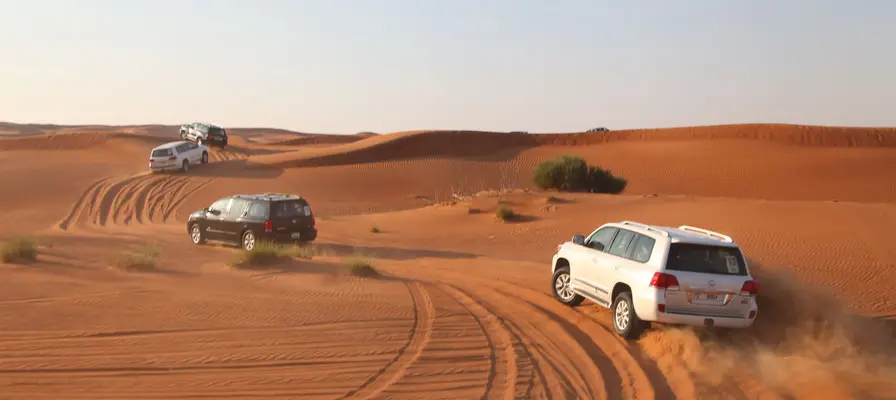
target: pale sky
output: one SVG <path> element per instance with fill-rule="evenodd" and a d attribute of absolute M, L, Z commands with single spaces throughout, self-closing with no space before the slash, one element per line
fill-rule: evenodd
<path fill-rule="evenodd" d="M 602 126 L 614 129 L 757 122 L 896 127 L 896 0 L 254 0 L 0 0 L 0 121 L 69 124 L 177 124 L 200 120 L 232 127 L 276 127 L 308 132 L 344 133 L 434 129 L 519 130 L 534 132 L 577 131 Z"/>

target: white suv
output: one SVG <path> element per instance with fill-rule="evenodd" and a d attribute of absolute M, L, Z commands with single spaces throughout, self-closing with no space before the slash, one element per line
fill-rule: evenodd
<path fill-rule="evenodd" d="M 751 326 L 758 312 L 756 300 L 759 287 L 751 275 L 743 254 L 738 246 L 729 236 L 708 230 L 684 225 L 677 228 L 650 225 L 629 221 L 604 224 L 586 237 L 576 234 L 572 240 L 559 245 L 552 261 L 552 296 L 565 305 L 576 306 L 586 298 L 613 310 L 613 325 L 617 334 L 627 339 L 636 337 L 651 322 L 727 328 L 745 328 Z"/>
<path fill-rule="evenodd" d="M 208 163 L 209 158 L 207 146 L 188 141 L 179 141 L 177 142 L 172 142 L 161 145 L 151 150 L 149 161 L 149 166 L 152 172 L 157 172 L 180 169 L 184 172 L 188 172 L 190 164 L 204 164 Z"/>

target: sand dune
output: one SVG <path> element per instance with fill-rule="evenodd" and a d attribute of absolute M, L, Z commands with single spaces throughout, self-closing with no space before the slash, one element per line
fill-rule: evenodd
<path fill-rule="evenodd" d="M 896 259 L 888 230 L 896 221 L 896 142 L 894 129 L 838 128 L 760 124 L 556 135 L 434 131 L 326 137 L 278 132 L 234 136 L 227 149 L 211 148 L 211 162 L 186 173 L 148 174 L 145 159 L 150 148 L 168 139 L 169 127 L 84 129 L 77 127 L 3 125 L 0 130 L 19 132 L 0 139 L 0 240 L 27 233 L 41 240 L 37 263 L 0 265 L 0 397 L 13 399 L 232 398 L 370 398 L 819 399 L 886 399 L 896 397 L 894 270 Z M 717 338 L 688 328 L 657 326 L 635 342 L 625 343 L 613 335 L 608 311 L 588 303 L 575 308 L 564 307 L 549 297 L 549 260 L 557 244 L 609 220 L 623 219 L 667 225 L 688 223 L 730 233 L 743 247 L 762 282 L 759 323 L 752 329 Z M 225 245 L 192 246 L 183 223 L 187 214 L 233 192 L 299 192 L 311 201 L 320 231 L 313 260 L 294 260 L 261 269 L 234 269 L 230 264 L 239 251 Z M 545 193 L 531 190 L 531 169 L 540 161 L 565 154 L 579 155 L 630 180 L 623 195 L 553 193 L 561 199 L 547 202 Z M 121 256 L 151 244 L 161 250 L 155 270 L 132 272 L 111 267 Z M 388 277 L 368 280 L 346 274 L 341 257 L 366 256 Z M 501 223 L 493 215 L 499 201 L 525 216 L 519 222 Z"/>

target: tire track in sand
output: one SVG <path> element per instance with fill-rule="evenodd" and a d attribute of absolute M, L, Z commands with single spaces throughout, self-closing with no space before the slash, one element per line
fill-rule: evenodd
<path fill-rule="evenodd" d="M 461 291 L 500 319 L 511 333 L 518 335 L 522 343 L 529 350 L 533 360 L 536 384 L 528 398 L 649 399 L 675 399 L 676 395 L 661 372 L 653 365 L 642 363 L 630 347 L 638 345 L 623 341 L 609 328 L 576 309 L 561 305 L 548 295 L 540 291 L 506 281 L 466 274 L 433 264 L 432 268 L 407 270 L 404 276 L 451 285 Z"/>
<path fill-rule="evenodd" d="M 488 381 L 482 399 L 500 399 L 531 398 L 534 377 L 531 358 L 528 350 L 517 335 L 506 327 L 503 320 L 460 289 L 448 284 L 440 284 L 440 289 L 460 304 L 476 319 L 487 339 L 492 356 L 490 360 L 491 364 Z"/>
<path fill-rule="evenodd" d="M 91 185 L 77 200 L 68 214 L 58 225 L 61 230 L 68 230 L 76 227 L 97 226 L 104 226 L 108 224 L 155 223 L 165 223 L 174 216 L 178 206 L 196 191 L 210 184 L 215 178 L 181 175 L 142 173 L 121 178 L 106 177 Z"/>
<path fill-rule="evenodd" d="M 395 383 L 402 377 L 409 366 L 416 362 L 429 342 L 432 332 L 436 313 L 431 300 L 425 287 L 420 282 L 406 283 L 412 299 L 414 312 L 414 320 L 407 344 L 399 350 L 397 355 L 358 388 L 344 395 L 339 399 L 358 398 L 372 398 Z"/>

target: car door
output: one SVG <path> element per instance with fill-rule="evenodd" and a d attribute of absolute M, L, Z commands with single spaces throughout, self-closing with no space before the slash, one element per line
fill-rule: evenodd
<path fill-rule="evenodd" d="M 226 211 L 230 203 L 234 199 L 230 198 L 224 198 L 216 201 L 210 206 L 206 215 L 206 224 L 208 236 L 209 239 L 220 240 L 226 240 L 226 236 L 222 233 L 222 222 L 226 215 Z"/>
<path fill-rule="evenodd" d="M 191 165 L 192 164 L 199 164 L 201 160 L 201 151 L 198 144 L 192 142 L 188 142 L 186 146 L 187 147 L 187 151 L 189 155 Z"/>
<path fill-rule="evenodd" d="M 250 202 L 248 200 L 237 198 L 233 198 L 220 221 L 220 233 L 225 241 L 240 242 L 241 238 L 243 224 L 243 217 L 246 212 Z"/>
<path fill-rule="evenodd" d="M 608 301 L 610 295 L 609 288 L 601 280 L 600 268 L 604 263 L 602 260 L 605 254 L 606 249 L 609 248 L 620 228 L 609 226 L 605 226 L 595 231 L 586 239 L 584 244 L 581 249 L 577 253 L 575 261 L 571 261 L 574 271 L 573 276 L 578 286 L 583 287 L 594 295 L 603 300 Z"/>
<path fill-rule="evenodd" d="M 595 274 L 595 279 L 603 285 L 610 288 L 614 286 L 621 271 L 627 269 L 630 260 L 627 258 L 638 234 L 632 231 L 620 228 L 612 243 L 606 251 L 598 257 L 599 261 L 596 263 Z"/>

